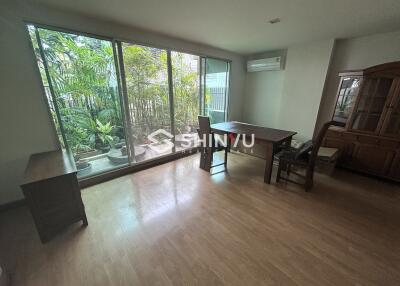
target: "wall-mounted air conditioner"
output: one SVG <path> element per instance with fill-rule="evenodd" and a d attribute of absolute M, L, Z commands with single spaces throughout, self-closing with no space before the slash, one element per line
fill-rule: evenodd
<path fill-rule="evenodd" d="M 267 71 L 271 71 L 282 70 L 283 68 L 282 58 L 280 57 L 271 57 L 273 58 L 269 58 L 254 60 L 249 60 L 247 63 L 247 71 L 250 72 Z"/>

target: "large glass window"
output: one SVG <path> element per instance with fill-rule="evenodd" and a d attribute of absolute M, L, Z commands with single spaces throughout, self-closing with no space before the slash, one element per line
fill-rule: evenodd
<path fill-rule="evenodd" d="M 83 178 L 132 164 L 138 163 L 188 149 L 193 146 L 197 136 L 197 114 L 205 114 L 211 117 L 212 124 L 226 120 L 226 112 L 230 65 L 228 61 L 203 57 L 191 54 L 90 36 L 49 29 L 33 25 L 28 26 L 50 111 L 62 146 L 73 153 L 78 170 L 78 177 Z"/>
<path fill-rule="evenodd" d="M 110 41 L 84 36 L 28 26 L 41 71 L 44 86 L 53 118 L 55 118 L 56 126 L 63 146 L 73 152 L 78 170 L 78 176 L 83 177 L 113 169 L 128 164 L 128 158 L 125 149 L 125 135 L 121 113 L 112 45 Z"/>

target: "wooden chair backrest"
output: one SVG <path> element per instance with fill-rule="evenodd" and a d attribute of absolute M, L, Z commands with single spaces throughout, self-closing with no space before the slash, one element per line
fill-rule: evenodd
<path fill-rule="evenodd" d="M 198 118 L 199 126 L 199 135 L 201 136 L 205 134 L 207 135 L 211 134 L 210 119 L 209 117 L 205 116 L 200 116 L 199 114 Z"/>
<path fill-rule="evenodd" d="M 213 138 L 211 130 L 210 118 L 206 116 L 200 116 L 199 114 L 198 118 L 199 124 L 198 134 L 200 138 L 200 139 L 205 140 L 200 144 L 204 147 L 208 147 L 213 146 L 213 142 L 209 141 L 212 140 L 213 140 Z"/>
<path fill-rule="evenodd" d="M 324 124 L 321 129 L 317 135 L 312 141 L 312 147 L 309 159 L 309 169 L 310 167 L 312 172 L 313 171 L 315 166 L 315 164 L 318 154 L 319 149 L 326 134 L 326 133 L 330 126 L 342 126 L 339 122 L 333 121 L 329 121 Z"/>

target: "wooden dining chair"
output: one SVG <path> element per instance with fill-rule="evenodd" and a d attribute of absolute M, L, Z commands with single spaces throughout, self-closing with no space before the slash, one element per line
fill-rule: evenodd
<path fill-rule="evenodd" d="M 199 125 L 198 132 L 200 139 L 206 139 L 202 143 L 200 147 L 201 155 L 200 164 L 200 168 L 209 171 L 213 168 L 219 166 L 224 165 L 227 169 L 227 154 L 229 151 L 229 140 L 227 140 L 226 146 L 224 146 L 218 142 L 215 138 L 215 134 L 211 130 L 210 118 L 206 116 L 198 116 Z M 224 162 L 216 165 L 212 165 L 213 161 L 213 154 L 219 151 L 224 151 Z"/>
<path fill-rule="evenodd" d="M 304 186 L 305 191 L 309 191 L 313 185 L 314 169 L 318 154 L 318 151 L 321 145 L 326 132 L 330 126 L 342 126 L 341 124 L 335 121 L 330 121 L 325 123 L 315 138 L 305 143 L 301 148 L 294 150 L 294 148 L 288 147 L 279 152 L 276 157 L 278 158 L 279 162 L 278 170 L 276 180 L 278 182 L 282 180 L 290 182 Z M 301 168 L 305 173 L 303 174 L 293 170 L 293 167 Z M 301 181 L 298 181 L 291 179 L 291 175 L 295 175 Z M 286 171 L 286 175 L 282 176 L 282 171 Z"/>

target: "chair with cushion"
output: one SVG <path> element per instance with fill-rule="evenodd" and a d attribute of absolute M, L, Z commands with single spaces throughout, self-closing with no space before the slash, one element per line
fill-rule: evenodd
<path fill-rule="evenodd" d="M 209 172 L 212 168 L 223 165 L 227 168 L 227 154 L 229 151 L 229 140 L 227 140 L 226 146 L 219 143 L 215 138 L 216 135 L 211 130 L 210 118 L 205 116 L 198 116 L 199 126 L 198 130 L 198 134 L 201 140 L 206 139 L 203 141 L 201 141 L 200 152 L 201 152 L 200 167 L 201 168 Z M 213 154 L 219 151 L 225 151 L 224 158 L 224 162 L 216 165 L 212 165 L 213 161 Z"/>
<path fill-rule="evenodd" d="M 313 184 L 314 169 L 319 149 L 326 132 L 330 126 L 343 126 L 339 123 L 334 121 L 329 121 L 323 125 L 317 136 L 314 139 L 307 142 L 300 148 L 296 149 L 289 147 L 283 147 L 283 150 L 276 155 L 279 161 L 278 171 L 276 181 L 278 182 L 282 180 L 298 184 L 304 186 L 305 190 L 308 191 L 312 188 Z M 293 166 L 298 169 L 303 169 L 304 173 L 300 173 L 293 170 Z M 292 179 L 290 175 L 294 175 L 299 180 Z M 286 175 L 282 176 L 282 171 L 285 171 Z"/>

